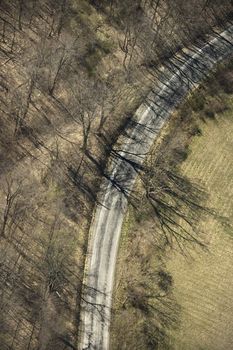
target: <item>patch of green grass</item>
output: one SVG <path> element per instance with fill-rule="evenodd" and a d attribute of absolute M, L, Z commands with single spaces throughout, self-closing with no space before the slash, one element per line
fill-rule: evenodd
<path fill-rule="evenodd" d="M 90 76 L 94 76 L 96 74 L 97 66 L 102 58 L 102 55 L 101 51 L 97 48 L 95 48 L 88 52 L 88 53 L 85 58 L 83 62 L 83 64 L 87 71 Z"/>
<path fill-rule="evenodd" d="M 90 76 L 95 75 L 97 70 L 97 67 L 103 57 L 109 54 L 113 49 L 113 44 L 111 44 L 111 42 L 99 39 L 96 39 L 94 42 L 90 43 L 87 49 L 87 52 L 84 58 L 83 63 L 83 64 Z"/>

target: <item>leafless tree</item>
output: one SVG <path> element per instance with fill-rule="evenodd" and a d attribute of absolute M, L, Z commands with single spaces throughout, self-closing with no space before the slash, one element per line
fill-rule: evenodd
<path fill-rule="evenodd" d="M 2 210 L 1 227 L 1 231 L 0 236 L 3 237 L 7 237 L 8 231 L 16 219 L 15 214 L 16 216 L 17 203 L 17 199 L 20 194 L 21 188 L 21 183 L 17 184 L 14 183 L 13 179 L 9 178 L 8 180 L 8 177 L 5 181 L 4 196 L 5 194 L 5 204 L 3 209 Z"/>

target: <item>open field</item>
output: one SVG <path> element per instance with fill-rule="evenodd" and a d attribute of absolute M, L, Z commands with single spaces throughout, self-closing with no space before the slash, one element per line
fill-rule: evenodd
<path fill-rule="evenodd" d="M 112 338 L 111 349 L 208 350 L 223 350 L 233 348 L 232 328 L 233 324 L 232 310 L 233 300 L 233 273 L 231 267 L 233 252 L 233 241 L 230 224 L 233 219 L 233 205 L 232 200 L 233 186 L 233 163 L 232 158 L 233 142 L 232 138 L 233 128 L 233 108 L 231 91 L 226 86 L 230 79 L 232 67 L 227 74 L 223 64 L 215 74 L 188 99 L 174 115 L 148 157 L 147 163 L 157 167 L 165 164 L 183 179 L 193 185 L 186 194 L 192 198 L 192 190 L 199 189 L 204 197 L 198 202 L 203 209 L 195 218 L 193 231 L 199 242 L 205 245 L 203 250 L 200 244 L 182 241 L 179 247 L 173 236 L 168 243 L 158 224 L 150 205 L 146 199 L 143 182 L 139 180 L 135 189 L 139 200 L 135 208 L 130 207 L 124 224 L 117 268 L 116 287 L 112 325 Z M 219 77 L 224 77 L 225 88 L 218 82 L 223 80 Z M 190 208 L 186 208 L 188 216 L 192 217 Z M 157 171 L 157 178 L 164 173 Z M 152 178 L 150 184 L 157 180 Z M 157 161 L 161 158 L 162 162 Z"/>
<path fill-rule="evenodd" d="M 174 280 L 174 296 L 182 307 L 180 331 L 175 332 L 174 348 L 178 350 L 205 350 L 224 350 L 233 348 L 233 272 L 232 268 L 233 250 L 233 243 L 232 228 L 225 227 L 216 219 L 210 218 L 200 221 L 200 228 L 203 232 L 204 239 L 207 244 L 209 252 L 192 253 L 192 258 L 184 258 L 181 254 L 172 252 L 168 259 L 167 267 Z M 214 208 L 218 214 L 228 218 L 233 222 L 233 160 L 232 156 L 233 146 L 233 108 L 220 115 L 216 119 L 200 123 L 200 126 L 203 136 L 193 138 L 190 148 L 190 155 L 182 165 L 182 172 L 194 181 L 199 181 L 210 194 L 208 205 Z"/>

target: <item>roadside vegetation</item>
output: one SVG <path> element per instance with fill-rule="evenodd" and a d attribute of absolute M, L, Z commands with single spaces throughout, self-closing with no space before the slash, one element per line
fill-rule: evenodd
<path fill-rule="evenodd" d="M 134 192 L 134 206 L 130 206 L 124 225 L 117 267 L 111 336 L 111 349 L 189 349 L 222 349 L 231 348 L 233 339 L 230 331 L 232 323 L 231 311 L 232 275 L 230 265 L 233 251 L 232 230 L 232 152 L 233 110 L 232 106 L 233 96 L 232 82 L 233 65 L 232 58 L 229 62 L 221 64 L 213 74 L 191 94 L 172 116 L 170 122 L 161 133 L 145 163 L 145 168 L 136 184 Z"/>
<path fill-rule="evenodd" d="M 101 178 L 105 173 L 105 164 L 116 139 L 155 81 L 159 66 L 164 60 L 182 47 L 196 40 L 202 42 L 205 34 L 211 32 L 212 26 L 222 27 L 232 14 L 232 5 L 226 0 L 208 2 L 203 0 L 151 1 L 45 0 L 3 0 L 0 4 L 0 171 L 0 342 L 1 350 L 54 350 L 77 349 L 80 305 L 83 272 L 88 236 L 88 229 Z M 170 277 L 162 274 L 157 276 L 166 290 L 170 290 Z"/>

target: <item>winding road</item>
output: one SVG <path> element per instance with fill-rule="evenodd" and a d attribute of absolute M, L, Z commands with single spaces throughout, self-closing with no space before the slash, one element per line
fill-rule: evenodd
<path fill-rule="evenodd" d="M 116 260 L 122 224 L 127 207 L 127 198 L 125 194 L 130 193 L 134 184 L 138 170 L 155 139 L 174 108 L 187 94 L 190 90 L 194 88 L 215 64 L 233 52 L 233 26 L 229 24 L 223 32 L 216 32 L 205 42 L 185 50 L 166 61 L 158 74 L 154 88 L 145 101 L 138 109 L 129 125 L 125 131 L 120 151 L 117 152 L 117 156 L 113 157 L 111 164 L 111 181 L 103 180 L 100 196 L 101 205 L 97 205 L 94 218 L 91 225 L 85 273 L 81 310 L 80 350 L 94 349 L 99 350 L 109 350 L 109 332 L 112 298 Z"/>

